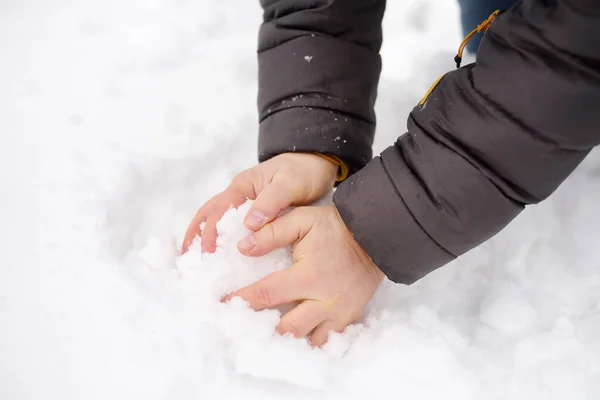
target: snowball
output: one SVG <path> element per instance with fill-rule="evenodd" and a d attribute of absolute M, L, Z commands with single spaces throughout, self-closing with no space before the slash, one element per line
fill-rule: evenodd
<path fill-rule="evenodd" d="M 282 312 L 290 307 L 283 307 L 256 312 L 249 308 L 246 302 L 237 297 L 226 303 L 221 303 L 220 299 L 227 294 L 257 281 L 270 273 L 289 267 L 292 263 L 291 248 L 278 249 L 263 257 L 246 257 L 237 250 L 237 242 L 251 233 L 242 223 L 253 202 L 248 201 L 237 209 L 228 210 L 217 225 L 218 236 L 216 253 L 210 254 L 201 254 L 198 242 L 191 246 L 189 252 L 178 258 L 177 267 L 181 274 L 181 287 L 188 301 L 192 301 L 197 307 L 196 311 L 210 317 L 206 320 L 226 341 L 228 363 L 232 365 L 237 373 L 255 377 L 286 382 L 305 387 L 315 388 L 322 387 L 327 381 L 327 357 L 331 355 L 338 357 L 343 356 L 343 350 L 338 347 L 337 351 L 327 351 L 311 348 L 305 338 L 301 339 L 279 335 L 276 331 Z"/>
<path fill-rule="evenodd" d="M 290 266 L 292 262 L 290 248 L 281 248 L 261 257 L 248 257 L 240 253 L 237 249 L 237 243 L 252 232 L 244 226 L 243 219 L 251 207 L 252 202 L 248 201 L 237 209 L 230 209 L 217 224 L 217 249 L 215 253 L 201 253 L 198 241 L 191 246 L 189 251 L 177 260 L 177 264 L 184 280 L 189 279 L 195 280 L 200 279 L 207 290 L 211 292 L 214 298 L 218 298 L 248 285 L 273 272 Z"/>
<path fill-rule="evenodd" d="M 392 312 L 387 309 L 390 298 L 399 287 L 384 285 L 385 291 L 378 297 L 378 305 L 374 304 L 359 323 L 348 326 L 342 333 L 330 332 L 328 342 L 321 348 L 312 348 L 306 338 L 295 338 L 290 335 L 281 336 L 275 331 L 281 316 L 287 310 L 283 308 L 254 311 L 239 297 L 224 304 L 219 301 L 224 295 L 252 283 L 273 272 L 290 266 L 292 262 L 291 248 L 279 249 L 263 257 L 247 257 L 237 251 L 237 242 L 251 232 L 244 227 L 243 220 L 251 205 L 249 201 L 237 209 L 230 209 L 217 225 L 217 251 L 213 254 L 201 254 L 198 242 L 194 244 L 188 253 L 178 258 L 176 264 L 180 274 L 179 294 L 186 305 L 177 307 L 185 310 L 184 318 L 201 319 L 205 331 L 212 332 L 207 338 L 221 348 L 223 363 L 237 374 L 268 382 L 273 381 L 311 390 L 328 390 L 339 385 L 347 386 L 347 392 L 351 394 L 358 383 L 353 377 L 357 372 L 372 382 L 385 381 L 392 382 L 399 372 L 406 375 L 399 382 L 417 392 L 422 390 L 429 395 L 454 393 L 465 396 L 477 390 L 470 373 L 462 367 L 458 355 L 465 351 L 464 340 L 440 320 L 436 312 L 419 304 L 407 312 Z M 418 382 L 426 376 L 435 376 L 446 389 L 433 388 Z M 332 201 L 329 195 L 320 204 Z M 384 393 L 375 388 L 375 393 Z"/>
<path fill-rule="evenodd" d="M 221 296 L 290 263 L 288 249 L 261 260 L 239 256 L 234 242 L 245 235 L 242 211 L 231 210 L 219 225 L 219 248 L 214 255 L 201 255 L 198 242 L 186 256 L 178 256 L 181 237 L 198 205 L 226 187 L 234 174 L 255 164 L 256 136 L 250 134 L 256 85 L 255 34 L 261 18 L 259 2 L 217 0 L 164 2 L 91 0 L 83 2 L 54 2 L 48 7 L 28 7 L 24 1 L 0 1 L 0 40 L 4 40 L 0 79 L 1 131 L 10 132 L 0 144 L 3 197 L 0 209 L 0 399 L 243 399 L 446 400 L 529 399 L 593 399 L 600 393 L 600 212 L 600 148 L 592 153 L 548 200 L 522 214 L 494 238 L 409 287 L 385 281 L 367 308 L 362 319 L 341 333 L 332 333 L 322 349 L 312 349 L 306 341 L 274 333 L 284 308 L 254 312 L 240 298 L 221 304 Z M 386 19 L 388 37 L 409 37 L 417 19 L 427 20 L 425 36 L 436 41 L 435 46 L 415 46 L 411 40 L 400 40 L 382 50 L 388 66 L 382 74 L 382 102 L 378 107 L 383 128 L 403 125 L 422 89 L 451 65 L 460 24 L 448 22 L 448 15 L 458 15 L 457 2 L 390 1 Z M 311 64 L 312 56 L 291 49 L 287 54 Z M 380 149 L 390 138 L 384 131 L 374 146 Z M 343 137 L 335 145 L 346 146 Z"/>

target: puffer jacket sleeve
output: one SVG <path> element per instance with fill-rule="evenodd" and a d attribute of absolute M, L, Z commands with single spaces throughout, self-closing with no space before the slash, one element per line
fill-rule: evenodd
<path fill-rule="evenodd" d="M 385 7 L 385 0 L 260 0 L 264 10 L 264 21 L 260 29 L 258 54 L 259 68 L 259 82 L 258 105 L 260 122 L 259 135 L 259 158 L 261 162 L 283 152 L 318 152 L 336 155 L 348 164 L 352 173 L 362 168 L 371 158 L 376 119 L 374 109 L 381 66 L 379 52 L 382 42 L 381 24 Z"/>
<path fill-rule="evenodd" d="M 395 282 L 411 283 L 482 243 L 500 231 L 527 206 L 544 200 L 568 177 L 594 146 L 600 144 L 600 2 L 592 0 L 524 0 L 496 18 L 483 40 L 475 63 L 447 74 L 423 104 L 413 110 L 408 121 L 408 132 L 356 174 L 340 185 L 333 199 L 343 219 L 358 241 L 387 276 Z"/>

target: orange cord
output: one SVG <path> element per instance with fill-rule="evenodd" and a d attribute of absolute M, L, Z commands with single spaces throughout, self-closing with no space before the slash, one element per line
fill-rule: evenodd
<path fill-rule="evenodd" d="M 493 21 L 502 11 L 497 10 L 493 13 L 475 29 L 468 34 L 462 42 L 460 46 L 457 54 L 454 59 L 457 65 L 457 68 L 460 68 L 464 51 L 468 43 L 476 33 L 487 32 Z M 314 153 L 326 159 L 339 166 L 337 182 L 341 182 L 348 177 L 350 170 L 349 165 L 340 158 L 332 154 Z M 419 106 L 423 106 L 427 99 L 445 75 L 445 73 L 433 83 L 433 84 L 419 103 Z"/>
<path fill-rule="evenodd" d="M 496 17 L 501 13 L 501 10 L 497 10 L 488 17 L 488 18 L 479 25 L 465 37 L 460 46 L 457 54 L 454 59 L 456 63 L 456 67 L 460 68 L 462 61 L 462 57 L 465 49 L 467 45 L 474 35 L 481 32 L 487 32 L 487 31 Z M 436 80 L 426 93 L 417 106 L 423 106 L 430 95 L 445 75 L 445 74 Z"/>
<path fill-rule="evenodd" d="M 315 154 L 324 158 L 335 164 L 339 166 L 336 182 L 341 182 L 345 180 L 349 176 L 350 172 L 350 168 L 348 164 L 339 157 L 332 154 L 316 153 Z"/>
<path fill-rule="evenodd" d="M 437 79 L 428 90 L 424 96 L 418 104 L 418 106 L 423 106 L 430 95 L 437 86 L 442 79 L 445 75 L 446 74 L 444 74 Z"/>
<path fill-rule="evenodd" d="M 457 68 L 460 68 L 464 51 L 468 43 L 472 38 L 476 34 L 482 32 L 487 32 L 487 31 L 496 17 L 500 14 L 501 10 L 497 10 L 488 17 L 488 18 L 479 25 L 465 37 L 460 46 L 457 54 L 455 58 L 455 63 L 456 61 Z"/>

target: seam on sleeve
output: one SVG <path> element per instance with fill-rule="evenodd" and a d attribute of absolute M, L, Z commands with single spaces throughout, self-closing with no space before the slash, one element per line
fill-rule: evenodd
<path fill-rule="evenodd" d="M 391 174 L 387 167 L 383 157 L 381 157 L 382 166 L 387 176 L 388 180 L 394 189 L 400 200 L 415 222 L 419 227 L 427 236 L 432 242 L 438 245 L 438 246 L 449 254 L 456 258 L 458 256 L 443 246 L 423 227 L 421 223 L 414 215 L 412 211 L 408 206 L 395 182 L 391 177 Z M 395 145 L 395 151 L 400 151 Z M 399 156 L 404 160 L 404 158 L 401 153 Z"/>

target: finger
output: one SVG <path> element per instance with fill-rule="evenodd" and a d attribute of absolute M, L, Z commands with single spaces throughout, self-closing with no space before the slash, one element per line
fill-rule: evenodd
<path fill-rule="evenodd" d="M 241 289 L 223 298 L 223 302 L 229 301 L 232 297 L 240 297 L 249 303 L 251 308 L 258 311 L 266 308 L 273 307 L 306 299 L 306 288 L 298 284 L 297 270 L 293 266 L 284 270 L 277 271 L 252 284 Z"/>
<path fill-rule="evenodd" d="M 185 234 L 183 242 L 181 248 L 181 253 L 184 254 L 188 252 L 190 247 L 193 243 L 196 238 L 201 236 L 202 232 L 201 226 L 204 221 L 194 219 L 190 224 Z"/>
<path fill-rule="evenodd" d="M 247 214 L 244 221 L 247 228 L 254 231 L 260 229 L 266 224 L 276 219 L 281 212 L 290 206 L 298 203 L 299 199 L 302 195 L 302 191 L 300 186 L 294 187 L 294 182 L 272 182 L 265 187 L 257 196 L 251 208 Z"/>
<path fill-rule="evenodd" d="M 314 222 L 315 214 L 311 212 L 309 207 L 298 208 L 266 225 L 246 238 L 242 239 L 238 244 L 238 250 L 243 254 L 250 256 L 261 256 L 267 254 L 275 249 L 283 247 L 294 243 L 302 239 L 308 233 Z"/>
<path fill-rule="evenodd" d="M 330 332 L 336 332 L 340 333 L 343 332 L 346 326 L 345 324 L 329 319 L 320 323 L 313 331 L 310 336 L 310 342 L 312 346 L 317 347 L 321 347 L 328 341 Z"/>
<path fill-rule="evenodd" d="M 208 216 L 208 211 L 212 205 L 215 200 L 215 196 L 201 207 L 196 213 L 194 217 L 190 223 L 185 234 L 182 246 L 182 254 L 186 253 L 194 241 L 196 237 L 200 237 L 202 233 L 201 224 L 205 222 Z"/>
<path fill-rule="evenodd" d="M 235 188 L 230 188 L 217 196 L 206 212 L 206 223 L 202 231 L 201 242 L 202 251 L 212 253 L 216 250 L 216 240 L 218 235 L 217 228 L 217 223 L 230 208 L 238 207 L 245 202 L 247 198 L 244 193 Z"/>
<path fill-rule="evenodd" d="M 298 338 L 306 336 L 322 322 L 327 318 L 326 309 L 322 303 L 312 300 L 306 300 L 283 316 L 276 330 L 281 334 L 291 333 L 294 336 Z"/>
<path fill-rule="evenodd" d="M 182 254 L 188 251 L 190 246 L 197 237 L 203 235 L 200 225 L 208 220 L 209 214 L 215 214 L 217 222 L 230 207 L 237 207 L 244 203 L 248 198 L 252 199 L 256 199 L 256 190 L 253 183 L 257 180 L 253 169 L 237 175 L 227 189 L 212 198 L 199 209 L 187 229 L 182 246 Z M 214 233 L 216 230 L 216 222 L 211 221 L 210 230 L 212 239 L 204 245 L 214 251 L 214 245 L 216 241 L 216 236 Z"/>
<path fill-rule="evenodd" d="M 201 247 L 203 252 L 214 253 L 216 250 L 216 241 L 218 234 L 216 225 L 217 223 L 225 212 L 220 209 L 215 208 L 208 218 L 207 218 L 205 226 L 204 225 L 201 240 Z"/>

